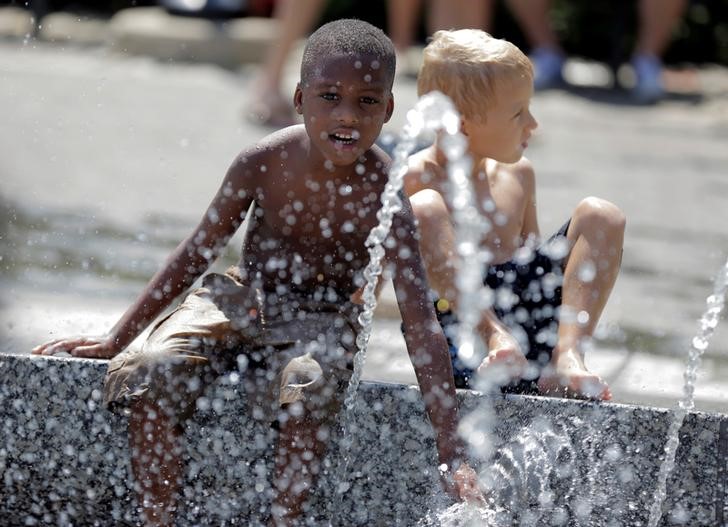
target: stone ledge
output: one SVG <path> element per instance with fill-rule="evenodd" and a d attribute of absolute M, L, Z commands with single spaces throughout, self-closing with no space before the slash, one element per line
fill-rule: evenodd
<path fill-rule="evenodd" d="M 503 484 L 492 493 L 510 521 L 521 522 L 535 515 L 549 525 L 556 518 L 561 524 L 636 525 L 647 519 L 671 413 L 667 410 L 612 404 L 598 404 L 522 396 L 488 397 L 475 392 L 460 393 L 463 413 L 485 404 L 494 407 L 495 462 L 482 472 Z M 134 525 L 137 519 L 130 480 L 125 420 L 99 407 L 105 361 L 0 355 L 0 431 L 5 442 L 0 447 L 0 516 L 13 525 L 53 524 L 64 525 Z M 325 470 L 312 501 L 312 515 L 346 525 L 412 525 L 432 507 L 438 490 L 434 444 L 417 388 L 411 386 L 363 383 L 354 409 L 356 432 L 348 448 L 337 432 L 325 462 Z M 179 525 L 259 525 L 269 496 L 270 445 L 275 432 L 242 416 L 243 397 L 234 384 L 223 379 L 211 390 L 186 434 L 190 460 Z M 662 525 L 716 526 L 728 520 L 728 415 L 691 412 L 683 425 L 676 469 L 670 480 Z M 348 489 L 340 500 L 335 493 L 343 460 L 348 459 Z M 477 425 L 482 412 L 471 414 Z"/>

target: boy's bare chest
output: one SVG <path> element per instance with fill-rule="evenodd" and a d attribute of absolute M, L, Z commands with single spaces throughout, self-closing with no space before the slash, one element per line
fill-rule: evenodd
<path fill-rule="evenodd" d="M 360 189 L 355 190 L 350 186 L 342 185 L 334 188 L 284 195 L 273 192 L 265 196 L 258 202 L 260 213 L 269 227 L 285 236 L 298 236 L 303 235 L 319 237 L 324 241 L 329 238 L 338 238 L 345 235 L 354 235 L 371 230 L 376 221 L 376 213 L 380 206 L 378 195 L 373 192 L 369 193 Z"/>
<path fill-rule="evenodd" d="M 364 241 L 377 222 L 376 213 L 380 207 L 379 195 L 368 188 L 345 185 L 327 186 L 329 187 L 308 188 L 301 192 L 290 192 L 285 194 L 278 192 L 268 193 L 257 200 L 256 221 L 256 231 L 266 239 L 275 239 L 280 249 L 301 255 L 305 264 L 319 268 L 323 265 L 332 271 L 332 265 L 341 271 L 346 267 L 357 269 L 368 256 Z"/>
<path fill-rule="evenodd" d="M 494 184 L 486 185 L 476 185 L 475 190 L 479 209 L 481 213 L 490 223 L 490 228 L 483 238 L 483 243 L 493 252 L 495 261 L 500 262 L 510 259 L 513 254 L 522 244 L 525 211 L 527 198 L 521 186 L 507 181 L 498 181 Z"/>

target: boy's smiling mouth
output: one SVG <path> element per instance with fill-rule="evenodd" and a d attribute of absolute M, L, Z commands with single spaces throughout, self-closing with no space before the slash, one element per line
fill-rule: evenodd
<path fill-rule="evenodd" d="M 350 146 L 356 143 L 360 137 L 360 133 L 356 130 L 339 130 L 329 134 L 329 138 L 338 146 Z"/>

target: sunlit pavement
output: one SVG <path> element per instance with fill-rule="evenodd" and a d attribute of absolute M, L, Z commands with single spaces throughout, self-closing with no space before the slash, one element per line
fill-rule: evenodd
<path fill-rule="evenodd" d="M 65 332 L 102 332 L 122 311 L 141 287 L 140 278 L 160 264 L 169 246 L 195 224 L 237 150 L 268 133 L 242 120 L 252 66 L 233 71 L 202 63 L 171 63 L 110 53 L 104 47 L 51 44 L 15 39 L 0 41 L 0 141 L 6 146 L 0 159 L 0 195 L 3 201 L 3 259 L 2 350 L 25 351 L 34 343 Z M 622 272 L 602 320 L 602 338 L 587 358 L 588 365 L 609 380 L 617 401 L 672 406 L 680 396 L 685 355 L 712 286 L 712 278 L 728 256 L 728 184 L 724 178 L 728 159 L 728 71 L 713 66 L 695 72 L 703 98 L 675 96 L 655 107 L 635 107 L 597 90 L 555 91 L 537 95 L 532 108 L 541 125 L 528 153 L 536 168 L 542 232 L 551 233 L 565 220 L 580 199 L 593 194 L 614 201 L 627 213 L 628 223 Z M 390 293 L 385 296 L 371 343 L 365 375 L 371 379 L 414 383 Z M 699 376 L 698 409 L 728 411 L 728 333 L 724 317 L 716 332 Z M 402 75 L 394 86 L 397 108 L 387 131 L 396 134 L 416 97 L 414 81 Z M 90 253 L 106 263 L 108 274 L 76 268 Z M 19 227 L 5 217 L 19 210 L 29 222 Z M 296 66 L 292 56 L 286 81 L 290 90 L 295 83 Z M 132 250 L 134 266 L 125 261 L 125 252 Z M 61 224 L 64 236 L 53 235 Z M 239 236 L 231 244 L 240 247 Z"/>

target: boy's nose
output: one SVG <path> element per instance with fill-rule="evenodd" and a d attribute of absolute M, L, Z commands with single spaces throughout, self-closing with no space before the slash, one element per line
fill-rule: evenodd
<path fill-rule="evenodd" d="M 529 122 L 528 126 L 531 130 L 535 129 L 539 126 L 538 122 L 530 111 L 529 112 Z"/>
<path fill-rule="evenodd" d="M 353 124 L 358 122 L 358 115 L 356 110 L 353 105 L 343 101 L 339 104 L 338 104 L 334 112 L 334 116 L 337 121 L 341 123 L 348 124 Z"/>

